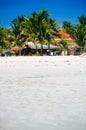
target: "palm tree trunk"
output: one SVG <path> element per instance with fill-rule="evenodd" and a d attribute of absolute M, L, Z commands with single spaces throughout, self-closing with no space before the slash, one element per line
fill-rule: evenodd
<path fill-rule="evenodd" d="M 50 43 L 48 43 L 48 44 L 49 56 L 50 54 Z"/>
<path fill-rule="evenodd" d="M 39 56 L 38 48 L 36 44 L 36 55 Z"/>
<path fill-rule="evenodd" d="M 43 45 L 41 43 L 41 50 L 40 55 L 43 56 Z"/>
<path fill-rule="evenodd" d="M 19 50 L 19 56 L 21 56 L 21 47 Z"/>

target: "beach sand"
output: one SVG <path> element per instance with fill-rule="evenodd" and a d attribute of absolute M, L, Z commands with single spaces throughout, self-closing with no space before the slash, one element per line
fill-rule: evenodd
<path fill-rule="evenodd" d="M 86 56 L 37 56 L 39 57 L 33 56 L 29 56 L 25 57 L 21 56 L 22 57 L 0 57 L 0 130 L 85 130 L 86 128 Z"/>

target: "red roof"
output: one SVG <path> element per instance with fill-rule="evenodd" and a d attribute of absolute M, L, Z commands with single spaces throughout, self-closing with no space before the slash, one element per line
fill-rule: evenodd
<path fill-rule="evenodd" d="M 63 37 L 67 38 L 71 37 L 70 34 L 67 33 L 62 31 L 60 31 L 55 34 L 57 35 L 61 35 Z"/>

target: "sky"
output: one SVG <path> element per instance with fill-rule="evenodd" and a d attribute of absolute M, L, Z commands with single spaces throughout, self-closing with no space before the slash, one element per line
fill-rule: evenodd
<path fill-rule="evenodd" d="M 86 15 L 86 0 L 0 0 L 0 25 L 4 27 L 9 28 L 12 21 L 16 18 L 18 17 L 16 16 L 31 16 L 34 11 L 38 12 L 42 10 L 43 9 L 47 10 L 50 14 L 50 17 L 55 20 L 61 25 L 64 22 L 62 21 L 67 21 L 71 23 L 72 24 L 77 24 L 78 22 L 78 16 L 79 18 L 82 14 Z"/>

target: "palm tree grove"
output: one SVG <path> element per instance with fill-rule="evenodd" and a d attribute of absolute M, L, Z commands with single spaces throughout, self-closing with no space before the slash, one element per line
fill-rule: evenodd
<path fill-rule="evenodd" d="M 85 52 L 86 50 L 86 16 L 84 15 L 78 17 L 78 23 L 74 25 L 67 21 L 63 21 L 63 23 L 61 27 L 60 26 L 57 22 L 57 21 L 52 19 L 50 16 L 49 12 L 45 10 L 41 10 L 40 12 L 33 12 L 31 16 L 19 16 L 11 22 L 10 27 L 11 28 L 5 28 L 1 26 L 0 27 L 0 55 L 4 57 L 4 53 L 2 52 L 5 52 L 9 50 L 9 52 L 13 52 L 13 55 L 41 55 L 41 57 L 44 53 L 44 49 L 43 48 L 45 44 L 47 46 L 47 50 L 50 51 L 51 49 L 51 45 L 56 47 L 55 50 L 57 52 L 61 52 L 64 50 L 68 49 L 68 45 L 66 39 L 60 36 L 58 36 L 61 40 L 60 42 L 56 42 L 55 39 L 57 36 L 56 34 L 57 32 L 62 31 L 70 35 L 71 37 L 79 48 L 81 48 L 80 50 L 81 52 Z M 32 42 L 34 45 L 33 49 L 31 49 L 31 45 L 27 44 L 25 44 L 29 42 Z M 27 53 L 23 50 L 28 50 L 29 53 Z M 57 55 L 62 53 L 56 53 Z M 40 50 L 39 48 L 40 46 Z"/>

